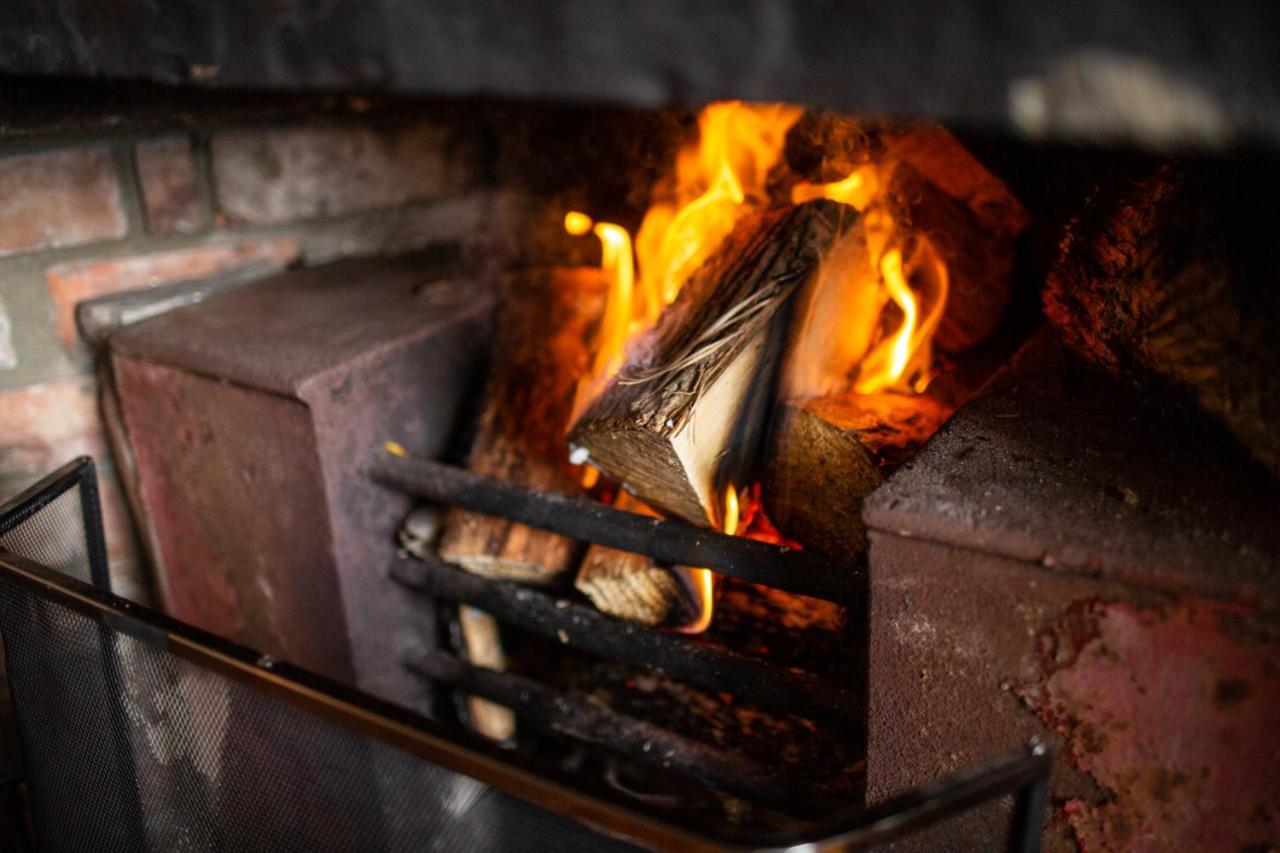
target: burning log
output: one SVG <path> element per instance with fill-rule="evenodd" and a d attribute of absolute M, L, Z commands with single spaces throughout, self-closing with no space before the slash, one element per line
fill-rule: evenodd
<path fill-rule="evenodd" d="M 787 161 L 793 175 L 820 183 L 841 181 L 867 163 L 878 167 L 883 192 L 894 218 L 929 240 L 948 267 L 950 295 L 934 339 L 938 346 L 952 353 L 967 350 L 986 338 L 997 325 L 1008 298 L 1014 251 L 1013 239 L 1030 224 L 1027 212 L 1006 186 L 944 128 L 928 125 L 892 126 L 873 124 L 825 112 L 810 112 L 795 126 L 788 140 Z"/>
<path fill-rule="evenodd" d="M 592 544 L 588 550 L 574 584 L 600 611 L 616 617 L 651 626 L 680 621 L 681 617 L 696 616 L 701 605 L 691 595 L 691 581 L 680 576 L 681 568 L 662 566 L 648 556 Z M 619 492 L 613 508 L 653 517 L 658 515 L 625 492 Z"/>
<path fill-rule="evenodd" d="M 589 356 L 585 344 L 590 326 L 600 317 L 606 284 L 595 270 L 559 269 L 509 280 L 478 432 L 467 463 L 472 471 L 546 491 L 568 494 L 580 492 L 578 476 L 566 458 L 560 439 L 571 412 L 576 381 L 586 369 Z M 549 584 L 571 567 L 577 551 L 574 541 L 561 535 L 454 507 L 447 518 L 439 551 L 443 558 L 481 576 Z M 496 622 L 483 612 L 462 606 L 458 614 L 468 659 L 479 665 L 501 670 L 505 663 Z M 511 711 L 474 696 L 468 704 L 474 728 L 499 741 L 511 737 L 515 727 Z"/>
<path fill-rule="evenodd" d="M 715 526 L 725 511 L 721 503 L 726 487 L 742 480 L 757 450 L 764 410 L 773 396 L 775 369 L 787 325 L 785 307 L 835 238 L 857 218 L 853 208 L 823 200 L 745 216 L 708 260 L 696 270 L 643 346 L 633 349 L 618 376 L 590 403 L 569 434 L 570 443 L 588 454 L 592 464 L 653 506 L 704 526 Z"/>
<path fill-rule="evenodd" d="M 1273 340 L 1280 306 L 1269 239 L 1280 218 L 1268 194 L 1258 189 L 1276 183 L 1265 167 L 1236 170 L 1168 163 L 1135 178 L 1131 173 L 1105 178 L 1092 195 L 1086 211 L 1070 224 L 1059 262 L 1049 273 L 1045 295 L 1046 313 L 1069 345 L 1095 365 L 1116 374 L 1157 379 L 1194 398 L 1204 410 L 1217 417 L 1258 461 L 1280 476 L 1280 447 L 1275 426 L 1280 417 L 1280 349 Z"/>
<path fill-rule="evenodd" d="M 927 396 L 913 396 L 891 393 L 863 394 L 847 393 L 823 398 L 785 401 L 776 406 L 762 492 L 769 518 L 781 532 L 808 548 L 848 562 L 856 562 L 866 550 L 866 532 L 861 517 L 861 500 L 883 482 L 885 477 L 910 457 L 949 417 L 950 409 Z"/>

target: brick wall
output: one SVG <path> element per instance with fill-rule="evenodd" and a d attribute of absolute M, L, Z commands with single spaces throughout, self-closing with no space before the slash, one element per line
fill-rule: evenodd
<path fill-rule="evenodd" d="M 96 296 L 196 279 L 253 264 L 318 263 L 342 256 L 402 251 L 435 246 L 472 247 L 492 238 L 498 195 L 488 188 L 484 124 L 426 108 L 400 109 L 389 115 L 339 110 L 280 123 L 273 115 L 295 115 L 290 109 L 249 116 L 225 109 L 207 120 L 176 111 L 139 120 L 135 110 L 123 127 L 106 120 L 88 129 L 23 132 L 0 128 L 0 500 L 77 454 L 90 453 L 100 462 L 113 579 L 119 592 L 140 598 L 146 594 L 138 551 L 104 435 L 98 406 L 93 353 L 75 331 L 75 304 Z"/>

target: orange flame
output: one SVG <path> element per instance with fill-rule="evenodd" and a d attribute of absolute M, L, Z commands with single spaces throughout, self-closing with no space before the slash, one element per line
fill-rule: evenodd
<path fill-rule="evenodd" d="M 827 184 L 799 184 L 791 190 L 794 203 L 823 197 L 849 204 L 862 211 L 861 228 L 852 230 L 822 258 L 807 315 L 782 382 L 787 396 L 804 397 L 833 393 L 853 385 L 854 392 L 923 391 L 931 377 L 932 354 L 931 341 L 945 307 L 949 282 L 946 268 L 928 240 L 896 222 L 884 196 L 882 174 L 892 167 L 864 165 L 842 180 Z M 901 316 L 893 332 L 879 335 L 882 325 L 893 318 L 884 313 L 891 303 Z"/>
<path fill-rule="evenodd" d="M 714 611 L 714 579 L 713 572 L 703 568 L 687 568 L 692 589 L 697 599 L 697 618 L 691 623 L 676 629 L 684 633 L 696 634 L 704 631 L 710 626 Z M 739 526 L 740 512 L 738 493 L 732 484 L 726 487 L 724 513 L 720 526 L 723 533 L 731 536 L 736 534 Z"/>
<path fill-rule="evenodd" d="M 781 104 L 747 104 L 737 100 L 710 104 L 699 114 L 699 136 L 678 152 L 673 185 L 664 198 L 657 192 L 637 234 L 637 251 L 640 261 L 642 286 L 647 299 L 661 298 L 661 306 L 672 303 L 688 276 L 716 249 L 741 217 L 766 199 L 766 179 L 781 153 L 787 132 L 803 113 L 802 108 Z"/>

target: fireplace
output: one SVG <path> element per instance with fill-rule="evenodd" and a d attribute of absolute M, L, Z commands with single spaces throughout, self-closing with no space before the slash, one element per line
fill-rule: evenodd
<path fill-rule="evenodd" d="M 107 537 L 84 561 L 119 600 L 48 573 L 58 562 L 0 525 L 8 643 L 31 649 L 22 614 L 71 607 L 100 651 L 102 695 L 123 694 L 123 750 L 137 749 L 136 722 L 180 694 L 190 719 L 171 716 L 147 730 L 202 745 L 184 757 L 208 779 L 169 802 L 153 797 L 170 770 L 123 783 L 141 836 L 161 847 L 197 824 L 252 838 L 226 780 L 287 764 L 289 721 L 316 714 L 399 756 L 392 767 L 333 751 L 377 797 L 306 764 L 320 791 L 284 818 L 269 795 L 259 819 L 340 848 L 370 819 L 387 846 L 473 829 L 501 847 L 534 822 L 562 845 L 585 840 L 573 820 L 640 845 L 1128 848 L 1275 844 L 1279 816 L 1269 715 L 1280 692 L 1274 665 L 1277 561 L 1276 322 L 1265 244 L 1279 226 L 1261 188 L 1274 182 L 1265 9 L 1213 17 L 1128 3 L 1128 17 L 905 9 L 855 28 L 834 7 L 654 10 L 624 3 L 545 16 L 496 4 L 423 12 L 375 3 L 306 16 L 284 11 L 196 12 L 181 29 L 134 17 L 117 50 L 71 51 L 67 38 L 116 28 L 82 10 L 57 24 L 39 12 L 10 30 L 46 51 L 0 50 L 15 121 L 0 150 L 0 183 L 18 203 L 0 214 L 0 373 L 6 494 L 86 451 L 97 461 Z M 168 637 L 199 684 L 210 666 L 237 691 L 273 691 L 280 708 L 220 717 L 177 669 L 149 682 L 132 669 L 135 639 Z M 69 483 L 88 482 L 83 466 L 8 505 L 17 531 Z M 925 86 L 900 48 L 923 39 L 954 72 Z M 10 668 L 20 724 L 23 687 L 60 662 L 53 639 L 42 658 Z M 326 799 L 361 801 L 360 816 L 321 840 Z M 413 822 L 394 779 L 428 801 Z M 30 773 L 29 796 L 50 791 L 48 768 Z M 23 729 L 30 762 L 49 753 Z M 211 754 L 235 772 L 205 773 Z"/>

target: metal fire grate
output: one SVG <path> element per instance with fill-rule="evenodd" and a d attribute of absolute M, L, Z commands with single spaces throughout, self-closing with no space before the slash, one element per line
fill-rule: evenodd
<path fill-rule="evenodd" d="M 866 716 L 864 696 L 838 681 L 741 653 L 728 646 L 708 644 L 616 619 L 545 590 L 471 575 L 428 553 L 418 552 L 415 559 L 402 558 L 392 566 L 392 578 L 429 598 L 473 606 L 509 625 L 595 657 L 637 667 L 718 694 L 748 701 L 763 710 L 847 728 Z M 744 581 L 855 608 L 864 603 L 865 571 L 818 554 L 721 534 L 676 521 L 653 518 L 617 510 L 592 500 L 537 491 L 433 461 L 384 452 L 373 462 L 373 479 L 402 493 L 548 530 L 576 540 L 647 555 L 659 563 L 703 566 Z M 572 693 L 558 690 L 523 675 L 475 667 L 442 651 L 420 649 L 406 661 L 422 677 L 512 708 L 522 722 L 681 776 L 757 806 L 811 822 L 849 808 L 812 782 L 813 768 L 784 769 L 678 734 Z M 1025 825 L 1015 834 L 1033 834 Z"/>
<path fill-rule="evenodd" d="M 624 849 L 616 834 L 666 848 L 785 847 L 848 848 L 893 838 L 994 798 L 1016 793 L 1019 805 L 1010 839 L 1012 849 L 1035 850 L 1042 825 L 1049 759 L 1042 749 L 1030 750 L 935 783 L 856 814 L 772 838 L 715 838 L 647 816 L 607 791 L 582 791 L 573 777 L 530 756 L 498 749 L 465 730 L 447 726 L 237 646 L 117 597 L 82 580 L 106 575 L 90 465 L 85 460 L 62 470 L 0 512 L 0 622 L 11 689 L 26 756 L 34 824 L 42 850 L 156 850 L 273 849 L 341 850 Z M 70 574 L 40 562 L 49 556 Z"/>

